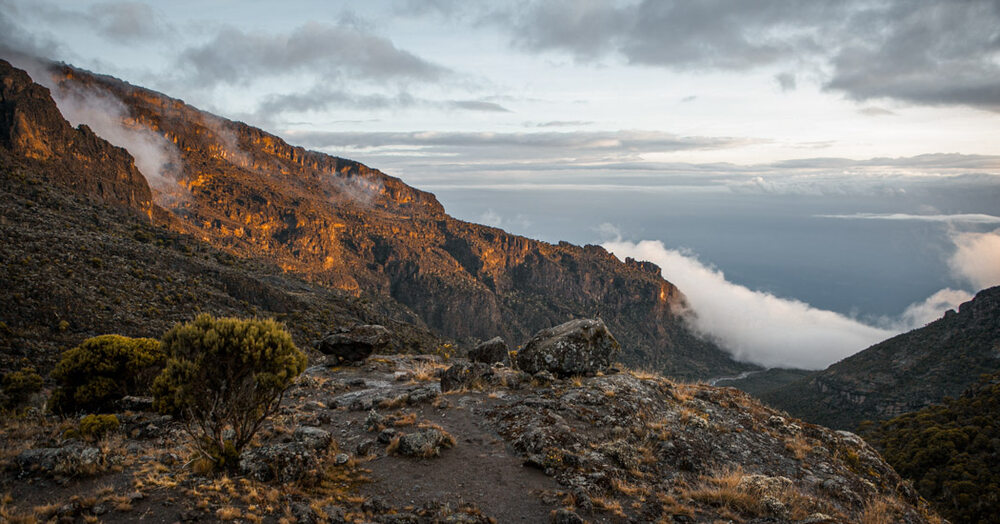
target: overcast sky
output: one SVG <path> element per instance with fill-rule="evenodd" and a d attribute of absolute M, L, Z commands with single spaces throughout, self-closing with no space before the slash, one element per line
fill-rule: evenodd
<path fill-rule="evenodd" d="M 416 0 L 251 2 L 232 0 L 121 2 L 0 0 L 0 57 L 22 53 L 60 60 L 163 92 L 220 115 L 254 124 L 305 147 L 359 160 L 437 194 L 451 213 L 545 240 L 618 241 L 619 250 L 645 239 L 664 243 L 639 251 L 671 261 L 681 252 L 705 263 L 708 270 L 685 272 L 717 280 L 725 270 L 738 285 L 861 317 L 893 315 L 898 330 L 905 310 L 932 296 L 957 300 L 1000 280 L 1000 55 L 1000 1 L 883 1 L 808 2 L 789 0 L 508 1 Z M 581 205 L 548 206 L 569 194 Z"/>

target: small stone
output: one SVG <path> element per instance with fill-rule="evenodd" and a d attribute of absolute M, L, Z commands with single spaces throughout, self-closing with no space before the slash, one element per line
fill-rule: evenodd
<path fill-rule="evenodd" d="M 341 453 L 336 455 L 334 461 L 336 465 L 343 465 L 347 463 L 350 459 L 349 455 L 345 453 Z"/>
<path fill-rule="evenodd" d="M 585 521 L 575 512 L 562 508 L 553 511 L 551 515 L 551 520 L 552 524 L 584 524 Z"/>
<path fill-rule="evenodd" d="M 496 337 L 476 345 L 473 349 L 469 351 L 469 359 L 474 362 L 479 362 L 487 364 L 501 363 L 505 364 L 509 364 L 509 348 L 506 342 L 500 337 Z"/>

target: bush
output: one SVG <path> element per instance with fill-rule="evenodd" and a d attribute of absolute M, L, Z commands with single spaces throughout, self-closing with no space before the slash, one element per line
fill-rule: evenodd
<path fill-rule="evenodd" d="M 5 374 L 0 382 L 0 386 L 2 386 L 2 395 L 0 395 L 0 409 L 8 410 L 15 409 L 26 403 L 31 397 L 34 394 L 41 390 L 43 384 L 43 380 L 33 367 L 27 366 L 18 371 L 15 371 Z"/>
<path fill-rule="evenodd" d="M 192 322 L 176 326 L 164 335 L 163 344 L 169 356 L 166 368 L 156 380 L 153 387 L 155 407 L 162 412 L 173 414 L 186 422 L 186 427 L 195 447 L 218 468 L 233 468 L 237 466 L 239 453 L 251 440 L 262 424 L 277 408 L 285 391 L 305 368 L 307 358 L 294 344 L 289 333 L 275 320 L 243 320 L 232 318 L 215 319 L 203 313 Z"/>
<path fill-rule="evenodd" d="M 112 414 L 90 414 L 81 419 L 79 425 L 79 434 L 85 438 L 94 440 L 98 439 L 111 432 L 118 430 L 120 423 L 116 415 Z"/>
<path fill-rule="evenodd" d="M 50 408 L 57 413 L 71 413 L 83 411 L 99 413 L 109 409 L 112 402 L 128 395 L 147 395 L 152 381 L 163 368 L 166 357 L 159 341 L 147 338 L 132 338 L 116 335 L 103 335 L 88 339 L 77 347 L 66 352 L 51 374 L 59 384 L 50 400 Z"/>

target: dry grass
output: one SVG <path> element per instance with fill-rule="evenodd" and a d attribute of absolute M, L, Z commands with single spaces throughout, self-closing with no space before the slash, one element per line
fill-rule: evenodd
<path fill-rule="evenodd" d="M 798 460 L 802 460 L 807 457 L 809 452 L 815 447 L 807 438 L 797 435 L 785 441 L 785 449 L 793 454 L 791 455 Z"/>
<path fill-rule="evenodd" d="M 620 518 L 627 518 L 627 517 L 620 502 L 614 499 L 598 496 L 594 496 L 590 498 L 595 509 L 606 511 Z"/>
<path fill-rule="evenodd" d="M 384 409 L 397 409 L 402 407 L 406 405 L 408 400 L 408 394 L 402 394 L 393 398 L 384 400 L 379 403 L 379 408 Z"/>
<path fill-rule="evenodd" d="M 401 414 L 397 417 L 394 417 L 391 422 L 393 426 L 398 427 L 412 426 L 416 423 L 417 417 L 416 413 L 411 412 L 409 413 Z"/>
<path fill-rule="evenodd" d="M 416 360 L 404 371 L 409 371 L 412 375 L 412 382 L 425 382 L 437 380 L 437 375 L 439 371 L 447 368 L 448 366 L 440 362 L 424 360 Z"/>

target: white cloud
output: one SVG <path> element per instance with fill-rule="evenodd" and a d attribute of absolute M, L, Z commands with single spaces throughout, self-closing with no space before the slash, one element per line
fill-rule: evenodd
<path fill-rule="evenodd" d="M 956 246 L 956 251 L 949 260 L 948 264 L 954 275 L 967 281 L 977 290 L 983 289 L 993 286 L 1000 285 L 1000 228 L 991 232 L 985 233 L 966 232 L 953 234 L 952 239 Z"/>
<path fill-rule="evenodd" d="M 913 304 L 907 307 L 898 321 L 893 322 L 894 327 L 901 331 L 919 328 L 941 317 L 944 312 L 950 309 L 957 309 L 960 304 L 972 299 L 973 295 L 963 290 L 957 290 L 945 288 L 928 297 L 925 301 Z"/>
<path fill-rule="evenodd" d="M 991 224 L 1000 223 L 1000 217 L 986 214 L 935 214 L 921 215 L 901 213 L 888 213 L 884 214 L 876 213 L 855 213 L 857 214 L 840 215 L 836 214 L 830 215 L 816 215 L 816 217 L 823 218 L 854 219 L 877 220 L 905 220 L 935 222 L 946 222 L 950 223 L 955 222 L 975 224 Z"/>
<path fill-rule="evenodd" d="M 909 307 L 898 320 L 887 322 L 885 327 L 873 326 L 835 312 L 819 309 L 797 300 L 781 298 L 765 292 L 755 291 L 728 281 L 722 271 L 702 263 L 690 252 L 668 249 L 659 241 L 641 241 L 637 243 L 619 240 L 603 243 L 604 247 L 620 258 L 630 257 L 654 262 L 661 267 L 663 276 L 674 284 L 686 295 L 693 314 L 689 320 L 697 330 L 716 340 L 739 360 L 751 362 L 770 367 L 789 367 L 809 369 L 820 369 L 898 333 L 922 326 L 971 297 L 968 293 L 949 289 L 940 291 L 925 301 Z"/>

